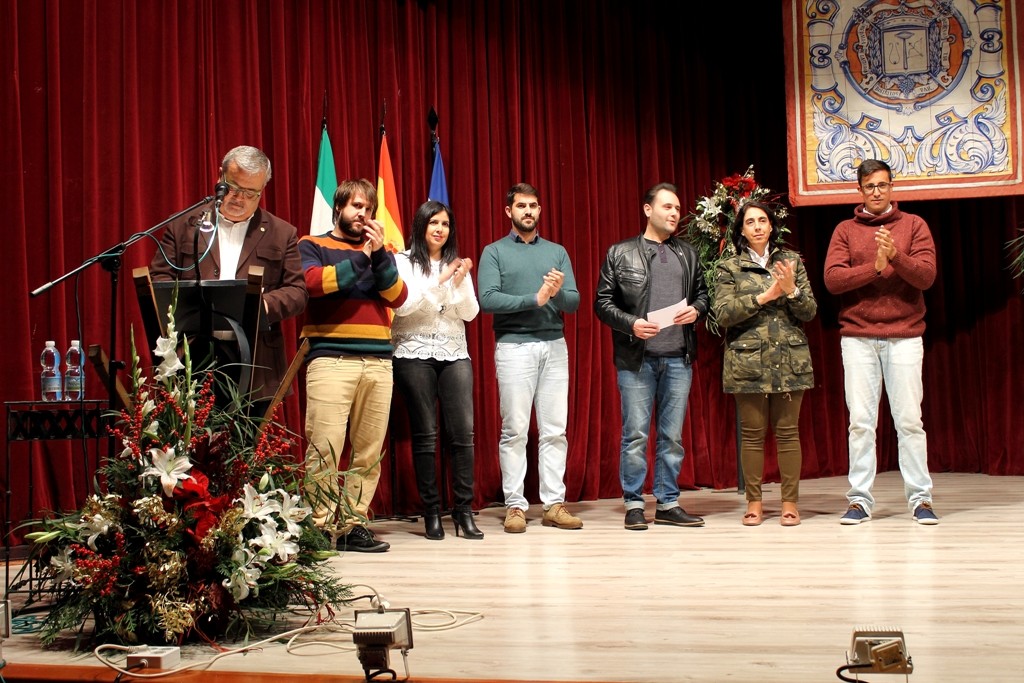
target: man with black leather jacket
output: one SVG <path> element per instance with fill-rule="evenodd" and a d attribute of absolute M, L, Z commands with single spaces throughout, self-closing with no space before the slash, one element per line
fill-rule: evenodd
<path fill-rule="evenodd" d="M 656 502 L 655 524 L 682 526 L 704 526 L 703 518 L 687 513 L 679 504 L 678 478 L 685 452 L 681 436 L 692 378 L 691 364 L 696 358 L 695 322 L 709 310 L 708 294 L 698 254 L 691 245 L 674 236 L 682 214 L 675 186 L 662 182 L 646 192 L 643 209 L 648 221 L 643 233 L 610 246 L 600 272 L 594 307 L 597 317 L 612 329 L 613 351 L 622 411 L 620 470 L 625 509 L 625 529 L 646 530 L 643 490 L 647 472 L 647 450 L 652 411 L 657 413 L 656 459 L 653 492 Z"/>

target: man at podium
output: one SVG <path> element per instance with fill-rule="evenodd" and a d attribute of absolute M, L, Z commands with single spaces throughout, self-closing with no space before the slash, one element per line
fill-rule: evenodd
<path fill-rule="evenodd" d="M 239 146 L 230 150 L 223 158 L 220 171 L 221 186 L 216 201 L 221 201 L 218 218 L 214 201 L 204 206 L 191 215 L 180 218 L 166 228 L 150 266 L 153 281 L 197 279 L 193 267 L 198 261 L 201 280 L 246 280 L 250 266 L 261 266 L 263 270 L 263 314 L 268 325 L 261 325 L 255 345 L 250 397 L 257 403 L 257 415 L 269 404 L 282 381 L 288 367 L 280 321 L 301 314 L 308 299 L 297 242 L 297 230 L 293 225 L 259 207 L 260 198 L 272 174 L 270 160 L 261 150 L 250 146 Z"/>

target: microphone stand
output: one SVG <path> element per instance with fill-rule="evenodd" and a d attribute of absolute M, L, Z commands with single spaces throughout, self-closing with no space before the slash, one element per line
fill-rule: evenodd
<path fill-rule="evenodd" d="M 205 336 L 207 341 L 214 345 L 213 314 L 212 307 L 207 299 L 206 291 L 202 286 L 202 279 L 200 269 L 201 258 L 199 253 L 200 233 L 206 223 L 197 224 L 194 234 L 194 254 L 195 282 L 201 304 L 200 309 L 200 333 Z M 223 197 L 220 193 L 221 184 L 216 187 L 212 230 L 211 228 L 208 243 L 207 252 L 212 246 L 214 241 L 218 236 L 220 209 Z M 205 212 L 204 221 L 208 220 L 209 212 Z"/>
<path fill-rule="evenodd" d="M 194 249 L 193 254 L 194 260 L 193 264 L 196 290 L 200 300 L 200 332 L 212 344 L 212 319 L 209 305 L 206 299 L 206 294 L 201 285 L 202 281 L 200 269 L 200 234 L 205 226 L 205 222 L 208 218 L 208 212 L 204 212 L 194 229 L 193 242 Z"/>
<path fill-rule="evenodd" d="M 109 407 L 112 411 L 116 409 L 117 401 L 116 387 L 117 383 L 117 371 L 125 368 L 125 362 L 114 359 L 117 339 L 117 296 L 120 270 L 122 265 L 121 257 L 127 248 L 144 237 L 148 237 L 161 228 L 213 200 L 214 196 L 208 196 L 144 231 L 135 233 L 127 239 L 86 260 L 76 268 L 30 292 L 30 297 L 34 297 L 47 291 L 57 284 L 98 262 L 110 273 L 110 331 L 107 387 Z M 115 444 L 110 440 L 110 454 L 113 455 Z"/>

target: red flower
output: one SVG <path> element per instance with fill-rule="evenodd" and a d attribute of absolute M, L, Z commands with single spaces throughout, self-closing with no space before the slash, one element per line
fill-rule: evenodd
<path fill-rule="evenodd" d="M 198 501 L 186 505 L 184 510 L 194 516 L 195 522 L 194 528 L 188 531 L 199 543 L 216 524 L 221 515 L 230 506 L 231 500 L 229 496 L 220 496 L 212 499 Z"/>
<path fill-rule="evenodd" d="M 731 191 L 737 191 L 740 187 L 741 184 L 744 179 L 740 174 L 733 174 L 722 180 L 722 185 Z"/>
<path fill-rule="evenodd" d="M 182 479 L 180 487 L 175 488 L 174 494 L 176 498 L 184 499 L 193 497 L 207 500 L 210 496 L 208 479 L 204 473 L 193 467 L 189 472 L 190 478 Z"/>
<path fill-rule="evenodd" d="M 722 184 L 730 193 L 742 198 L 749 196 L 757 187 L 757 184 L 752 176 L 736 174 L 734 174 L 722 180 Z"/>

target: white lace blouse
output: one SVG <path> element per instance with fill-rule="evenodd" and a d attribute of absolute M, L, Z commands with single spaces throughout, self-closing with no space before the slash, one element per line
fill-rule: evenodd
<path fill-rule="evenodd" d="M 392 326 L 392 339 L 395 346 L 394 356 L 398 358 L 453 360 L 469 358 L 464 322 L 472 321 L 480 311 L 471 277 L 465 277 L 456 288 L 451 279 L 439 285 L 440 261 L 431 261 L 431 274 L 427 276 L 409 260 L 409 251 L 396 254 L 397 269 L 408 288 L 407 301 L 396 310 Z"/>

